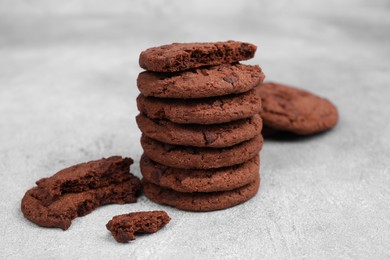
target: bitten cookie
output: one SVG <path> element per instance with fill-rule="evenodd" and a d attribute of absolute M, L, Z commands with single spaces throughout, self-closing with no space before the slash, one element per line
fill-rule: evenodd
<path fill-rule="evenodd" d="M 233 41 L 228 41 L 224 42 L 198 43 L 175 43 L 147 49 L 140 54 L 139 61 L 140 67 L 150 71 L 163 72 L 172 72 L 179 71 L 206 66 L 211 66 L 228 63 L 232 63 L 244 60 L 247 60 L 253 57 L 257 48 L 255 45 L 248 43 Z"/>
<path fill-rule="evenodd" d="M 263 107 L 261 114 L 264 124 L 277 130 L 288 131 L 302 135 L 307 135 L 328 130 L 332 128 L 337 124 L 338 118 L 337 108 L 328 100 L 315 95 L 307 91 L 284 85 L 275 83 L 266 83 L 259 86 L 259 92 L 261 96 Z"/>
<path fill-rule="evenodd" d="M 179 209 L 190 211 L 210 211 L 228 208 L 244 202 L 255 196 L 259 188 L 260 182 L 260 177 L 258 174 L 257 177 L 252 183 L 234 190 L 226 191 L 203 193 L 182 193 L 158 186 L 143 180 L 144 194 L 151 200 L 159 204 L 167 205 L 175 207 Z"/>
<path fill-rule="evenodd" d="M 32 222 L 43 227 L 53 227 L 65 230 L 69 228 L 73 219 L 77 217 L 83 216 L 89 213 L 98 207 L 107 204 L 118 203 L 116 204 L 133 203 L 137 201 L 137 196 L 141 188 L 141 184 L 138 178 L 132 175 L 129 179 L 123 182 L 114 184 L 99 188 L 85 191 L 78 193 L 68 193 L 59 197 L 48 206 L 45 205 L 41 202 L 47 200 L 46 196 L 47 192 L 41 188 L 35 187 L 27 191 L 22 200 L 21 209 L 25 217 Z"/>
<path fill-rule="evenodd" d="M 140 167 L 144 179 L 151 183 L 177 191 L 182 192 L 204 192 L 225 191 L 235 189 L 246 185 L 255 180 L 259 174 L 259 170 L 260 160 L 258 155 L 244 163 L 234 166 L 215 169 L 203 170 L 181 169 L 171 168 L 155 162 L 151 160 L 145 155 L 141 156 Z"/>
<path fill-rule="evenodd" d="M 140 73 L 137 79 L 137 85 L 142 95 L 164 98 L 178 98 L 185 99 L 210 97 L 241 93 L 248 91 L 263 82 L 265 76 L 259 66 L 254 66 L 239 64 L 224 64 L 216 66 L 191 70 L 175 73 L 159 73 L 147 71 Z"/>
<path fill-rule="evenodd" d="M 144 135 L 141 138 L 141 144 L 144 150 L 144 153 L 152 160 L 164 165 L 175 168 L 190 169 L 207 169 L 225 167 L 240 164 L 256 156 L 262 148 L 263 142 L 263 136 L 260 134 L 249 140 L 233 146 L 225 148 L 201 148 L 185 146 L 168 145 L 149 138 Z"/>
<path fill-rule="evenodd" d="M 144 97 L 143 95 L 139 95 L 137 99 L 137 105 L 140 112 L 152 119 L 166 119 L 179 124 L 215 124 L 224 123 L 236 120 L 250 117 L 258 113 L 262 110 L 261 99 L 258 92 L 259 86 L 247 92 L 239 94 L 234 94 L 225 96 L 200 99 L 190 99 L 186 100 L 174 99 L 166 99 L 150 97 Z"/>
<path fill-rule="evenodd" d="M 142 133 L 151 138 L 161 142 L 169 144 L 202 147 L 207 147 L 222 148 L 231 146 L 253 138 L 261 132 L 262 126 L 262 119 L 258 113 L 251 117 L 222 124 L 210 125 L 182 124 L 178 124 L 162 119 L 156 119 L 152 120 L 141 114 L 139 114 L 136 118 L 137 123 Z"/>
<path fill-rule="evenodd" d="M 129 179 L 133 176 L 130 173 L 130 166 L 134 161 L 130 158 L 123 158 L 119 156 L 113 156 L 111 157 L 79 164 L 67 168 L 62 170 L 50 177 L 42 179 L 36 182 L 37 185 L 42 191 L 47 193 L 47 201 L 42 201 L 43 204 L 48 205 L 59 196 L 68 193 L 80 192 L 105 186 L 114 183 L 119 183 Z"/>
<path fill-rule="evenodd" d="M 135 234 L 148 233 L 155 233 L 163 227 L 170 222 L 171 219 L 165 211 L 145 211 L 143 212 L 136 212 L 115 216 L 106 224 L 106 227 L 111 233 L 117 242 L 125 243 L 131 240 L 135 240 Z"/>

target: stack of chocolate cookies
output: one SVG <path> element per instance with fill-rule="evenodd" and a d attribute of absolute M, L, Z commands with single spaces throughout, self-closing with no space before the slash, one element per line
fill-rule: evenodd
<path fill-rule="evenodd" d="M 262 108 L 258 85 L 263 82 L 264 76 L 259 66 L 243 65 L 238 62 L 254 57 L 256 46 L 248 43 L 229 41 L 228 42 L 171 44 L 148 49 L 141 53 L 139 62 L 141 67 L 147 70 L 138 75 L 137 85 L 141 93 L 137 99 L 137 105 L 140 112 L 136 119 L 142 133 L 141 144 L 144 150 L 140 163 L 141 172 L 143 176 L 144 194 L 152 201 L 185 210 L 196 211 L 209 211 L 227 208 L 241 203 L 251 198 L 257 193 L 260 184 L 259 167 L 260 163 L 259 154 L 263 144 L 262 131 L 262 120 L 259 114 Z"/>

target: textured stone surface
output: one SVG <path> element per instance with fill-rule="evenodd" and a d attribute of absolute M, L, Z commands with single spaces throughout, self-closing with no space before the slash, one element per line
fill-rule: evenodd
<path fill-rule="evenodd" d="M 390 259 L 390 221 L 390 162 L 389 83 L 390 65 L 389 34 L 390 8 L 386 1 L 377 0 L 315 1 L 236 1 L 232 4 L 225 1 L 173 1 L 168 7 L 165 1 L 116 1 L 115 5 L 110 1 L 41 1 L 1 0 L 0 5 L 0 188 L 0 223 L 0 259 L 78 259 L 148 259 L 181 259 L 185 258 L 220 259 Z M 134 158 L 133 172 L 140 177 L 138 161 L 142 153 L 135 118 L 137 114 L 135 99 L 138 94 L 136 79 L 141 70 L 138 66 L 138 54 L 146 48 L 176 41 L 214 41 L 229 39 L 252 42 L 258 45 L 256 57 L 247 64 L 260 64 L 268 80 L 299 86 L 331 100 L 339 109 L 340 121 L 336 128 L 326 134 L 296 140 L 266 141 L 261 154 L 262 183 L 259 193 L 248 202 L 228 210 L 205 213 L 189 213 L 154 204 L 142 196 L 136 204 L 103 206 L 85 217 L 75 219 L 67 231 L 40 228 L 24 219 L 20 210 L 20 201 L 24 193 L 37 180 L 70 165 L 117 154 Z M 153 235 L 138 237 L 131 246 L 115 243 L 104 225 L 114 216 L 129 212 L 165 209 L 172 219 L 169 225 Z M 43 15 L 55 11 L 60 14 Z"/>

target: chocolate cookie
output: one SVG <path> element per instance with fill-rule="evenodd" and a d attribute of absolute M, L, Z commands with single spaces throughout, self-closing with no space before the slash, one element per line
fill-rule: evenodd
<path fill-rule="evenodd" d="M 284 85 L 275 83 L 267 83 L 260 85 L 259 90 L 263 105 L 263 110 L 261 114 L 264 124 L 272 128 L 283 131 L 288 131 L 302 135 L 307 135 L 331 129 L 337 124 L 338 118 L 337 108 L 328 100 L 315 95 L 307 91 Z"/>
<path fill-rule="evenodd" d="M 195 147 L 170 145 L 159 142 L 142 135 L 141 140 L 141 144 L 144 150 L 144 153 L 152 160 L 164 165 L 175 168 L 188 169 L 207 169 L 225 167 L 243 163 L 248 160 L 256 156 L 261 149 L 263 144 L 263 139 L 260 134 L 249 140 L 227 148 L 199 148 Z"/>
<path fill-rule="evenodd" d="M 259 188 L 260 182 L 260 177 L 258 174 L 257 177 L 252 183 L 234 190 L 204 193 L 182 193 L 158 186 L 143 180 L 144 193 L 146 197 L 155 202 L 160 204 L 172 206 L 182 210 L 195 211 L 210 211 L 228 208 L 244 202 L 255 196 Z"/>
<path fill-rule="evenodd" d="M 255 45 L 248 43 L 233 41 L 228 41 L 226 42 L 202 43 L 175 43 L 147 49 L 140 54 L 139 61 L 140 67 L 146 70 L 161 72 L 173 72 L 205 66 L 211 66 L 228 63 L 234 63 L 243 60 L 247 60 L 253 57 L 257 48 Z"/>
<path fill-rule="evenodd" d="M 115 216 L 106 224 L 106 227 L 111 233 L 117 242 L 127 242 L 131 240 L 135 240 L 135 234 L 146 233 L 155 233 L 167 224 L 171 219 L 165 211 L 147 211 L 143 212 L 136 212 Z"/>
<path fill-rule="evenodd" d="M 107 204 L 118 203 L 116 204 L 133 203 L 137 201 L 136 197 L 140 190 L 141 184 L 138 178 L 132 175 L 129 179 L 123 182 L 112 184 L 107 186 L 78 193 L 70 193 L 64 194 L 47 206 L 42 203 L 46 199 L 47 192 L 39 187 L 35 187 L 27 191 L 22 200 L 21 209 L 25 217 L 37 225 L 44 227 L 55 227 L 65 230 L 69 228 L 73 219 L 77 217 L 83 216 L 89 213 L 98 207 Z"/>
<path fill-rule="evenodd" d="M 151 183 L 177 191 L 182 192 L 204 192 L 225 191 L 235 189 L 246 185 L 255 180 L 259 174 L 259 168 L 260 160 L 258 155 L 244 163 L 238 165 L 216 169 L 200 170 L 183 169 L 171 168 L 155 162 L 151 160 L 145 155 L 141 156 L 140 167 L 144 179 Z"/>
<path fill-rule="evenodd" d="M 137 86 L 143 96 L 150 96 L 164 98 L 178 98 L 185 99 L 210 97 L 241 93 L 248 91 L 263 82 L 265 76 L 259 66 L 254 66 L 239 64 L 225 64 L 217 66 L 199 69 L 195 69 L 176 73 L 159 73 L 147 71 L 140 73 L 137 80 Z"/>
<path fill-rule="evenodd" d="M 130 158 L 123 158 L 119 156 L 113 156 L 111 157 L 79 164 L 70 167 L 62 170 L 48 178 L 44 178 L 36 182 L 38 186 L 42 191 L 47 193 L 47 201 L 41 202 L 46 205 L 50 204 L 53 199 L 54 201 L 57 197 L 67 193 L 72 193 L 84 191 L 109 185 L 109 184 L 122 182 L 131 178 L 130 170 L 130 166 L 134 161 Z"/>
<path fill-rule="evenodd" d="M 152 120 L 141 114 L 139 114 L 136 118 L 138 126 L 143 133 L 147 136 L 158 141 L 169 144 L 202 147 L 208 147 L 221 148 L 231 146 L 253 138 L 261 132 L 262 126 L 262 120 L 259 114 L 257 114 L 251 117 L 222 124 L 212 125 L 180 124 L 173 123 L 167 120 L 161 119 Z"/>
<path fill-rule="evenodd" d="M 225 96 L 200 99 L 190 99 L 186 100 L 174 99 L 165 99 L 150 97 L 144 97 L 143 95 L 139 95 L 137 99 L 137 105 L 140 112 L 152 119 L 167 119 L 173 122 L 181 124 L 215 124 L 224 123 L 236 120 L 250 117 L 260 112 L 262 108 L 261 103 L 261 99 L 258 90 L 259 86 L 247 92 L 239 94 L 234 94 Z"/>

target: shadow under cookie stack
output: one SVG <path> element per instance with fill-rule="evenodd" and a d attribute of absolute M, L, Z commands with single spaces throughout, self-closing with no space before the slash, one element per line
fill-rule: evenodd
<path fill-rule="evenodd" d="M 253 57 L 256 51 L 256 45 L 233 41 L 226 42 L 173 44 L 147 49 L 141 53 L 139 63 L 146 70 L 138 75 L 137 85 L 141 93 L 136 100 L 140 114 L 135 118 L 142 133 L 141 144 L 144 150 L 140 163 L 145 196 L 157 203 L 191 211 L 211 211 L 231 207 L 247 201 L 257 193 L 260 183 L 259 169 L 260 165 L 259 153 L 263 144 L 262 131 L 262 120 L 259 114 L 262 108 L 258 87 L 264 80 L 264 75 L 258 65 L 242 65 L 238 61 L 247 60 Z"/>

